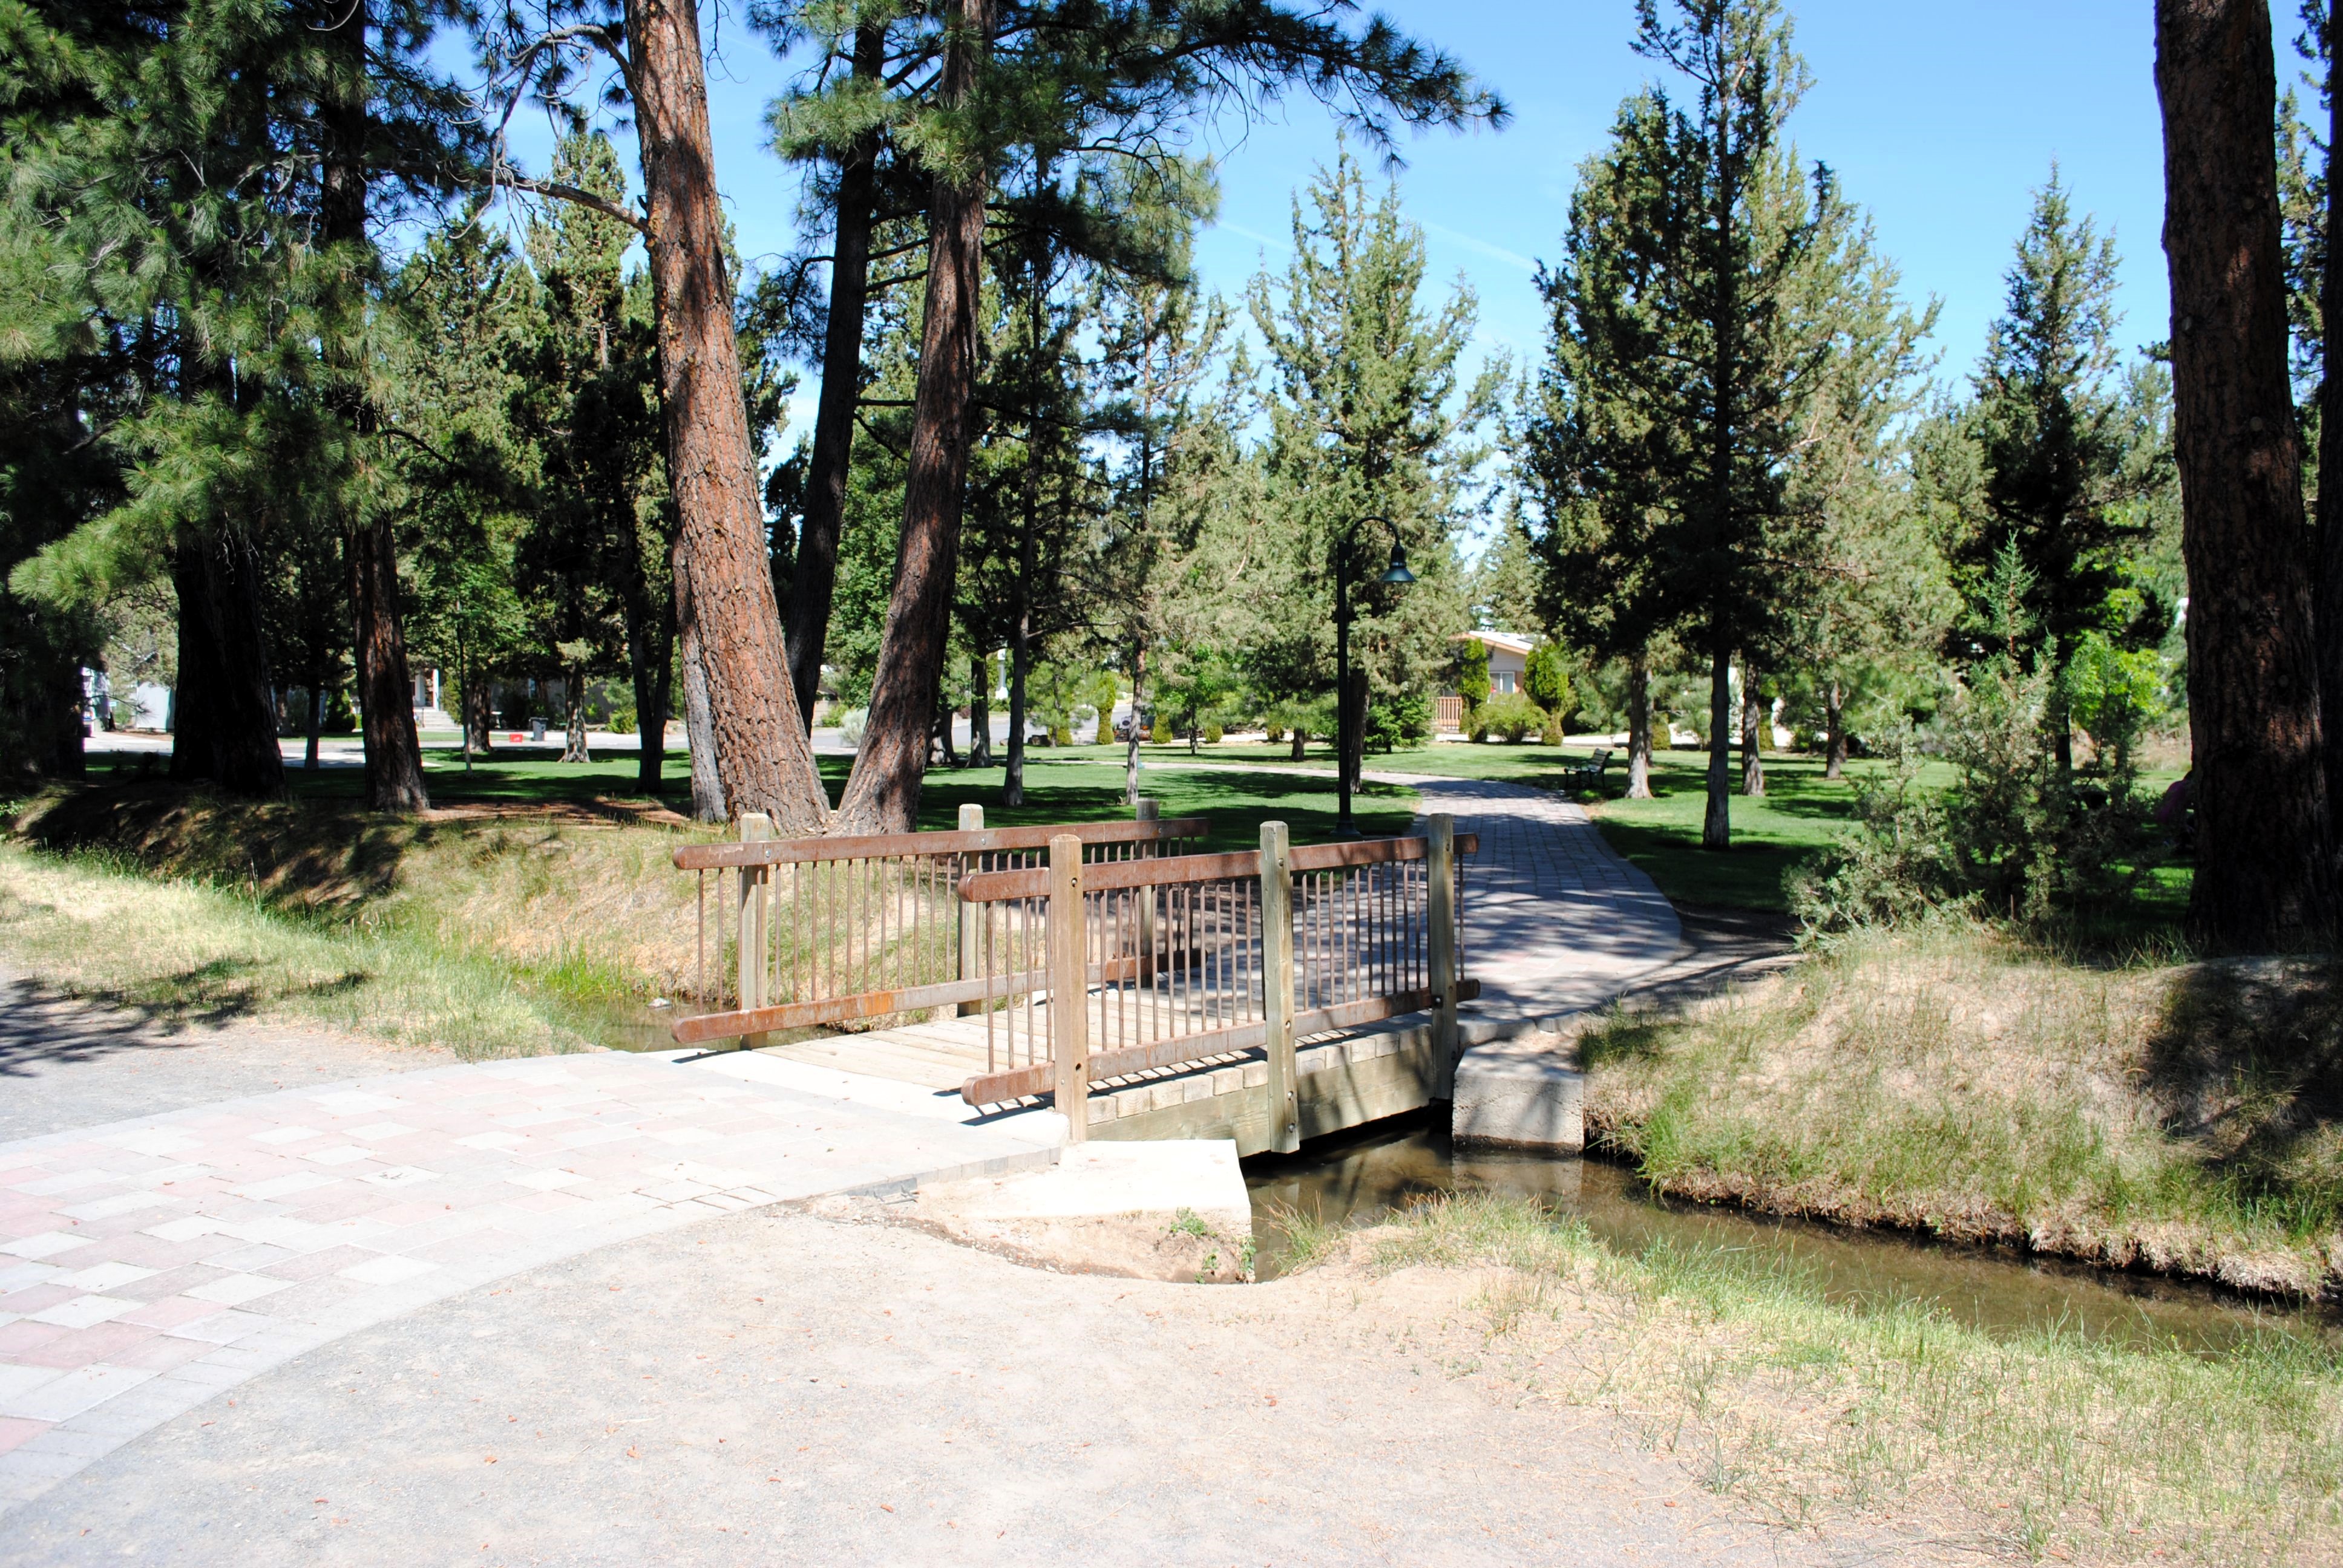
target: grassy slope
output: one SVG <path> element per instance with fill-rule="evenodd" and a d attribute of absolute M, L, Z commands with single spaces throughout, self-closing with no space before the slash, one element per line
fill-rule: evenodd
<path fill-rule="evenodd" d="M 2200 1275 L 2237 1286 L 2298 1295 L 2343 1288 L 2343 988 L 2334 969 L 2307 962 L 2117 969 L 2078 965 L 1972 928 L 1851 943 L 1762 987 L 1730 994 L 1680 1016 L 1614 1015 L 1584 1038 L 1589 1130 L 1665 1191 L 1857 1224 L 1894 1224 L 1951 1237 L 2000 1241 L 2102 1262 Z"/>
<path fill-rule="evenodd" d="M 631 758 L 579 768 L 540 759 L 495 760 L 467 772 L 435 755 L 430 780 L 439 807 L 485 805 L 524 813 L 500 819 L 401 820 L 372 817 L 357 808 L 358 777 L 347 769 L 299 776 L 291 801 L 240 806 L 138 779 L 45 797 L 15 819 L 16 843 L 0 846 L 0 955 L 55 986 L 175 1017 L 282 1016 L 447 1046 L 468 1056 L 528 1053 L 619 1040 L 644 999 L 685 989 L 695 968 L 695 881 L 669 864 L 675 843 L 707 831 L 624 824 L 574 811 L 531 817 L 528 808 L 638 800 Z M 1211 817 L 1214 848 L 1254 845 L 1263 819 L 1287 819 L 1301 843 L 1332 837 L 1334 802 L 1320 783 L 1286 777 L 1164 772 L 1148 782 L 1167 814 Z M 998 806 L 999 774 L 962 770 L 931 774 L 920 825 L 948 829 L 963 800 L 982 801 L 994 826 L 1124 818 L 1120 774 L 1104 767 L 1036 760 L 1021 809 Z M 1373 785 L 1360 804 L 1369 831 L 1400 831 L 1414 813 L 1412 790 Z M 825 770 L 834 791 L 844 785 L 845 759 Z"/>

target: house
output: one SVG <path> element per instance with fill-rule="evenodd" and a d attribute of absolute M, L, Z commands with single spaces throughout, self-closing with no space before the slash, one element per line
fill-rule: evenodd
<path fill-rule="evenodd" d="M 1456 635 L 1451 642 L 1478 641 L 1487 649 L 1492 696 L 1522 691 L 1527 658 L 1538 639 L 1505 632 L 1475 629 Z M 1434 702 L 1434 731 L 1459 732 L 1463 727 L 1463 705 L 1460 695 L 1443 692 Z"/>

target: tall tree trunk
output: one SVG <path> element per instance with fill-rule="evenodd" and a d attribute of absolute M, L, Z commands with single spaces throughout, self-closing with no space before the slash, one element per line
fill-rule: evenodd
<path fill-rule="evenodd" d="M 1338 701 L 1347 701 L 1349 719 L 1342 756 L 1337 764 L 1351 782 L 1354 795 L 1363 782 L 1364 746 L 1364 728 L 1367 716 L 1370 684 L 1367 673 L 1363 668 L 1353 668 L 1347 694 L 1338 694 Z"/>
<path fill-rule="evenodd" d="M 266 798 L 284 793 L 286 781 L 270 689 L 257 553 L 238 529 L 224 527 L 183 541 L 175 558 L 175 578 L 179 592 L 180 701 L 177 708 L 171 778 L 208 780 L 229 793 Z"/>
<path fill-rule="evenodd" d="M 1145 642 L 1141 640 L 1132 643 L 1131 662 L 1131 699 L 1129 734 L 1125 743 L 1124 773 L 1124 796 L 1126 805 L 1135 805 L 1140 797 L 1141 766 L 1140 748 L 1142 737 L 1141 721 L 1145 672 Z"/>
<path fill-rule="evenodd" d="M 588 763 L 592 761 L 588 739 L 585 711 L 587 682 L 582 666 L 573 663 L 565 669 L 565 746 L 560 760 L 567 763 Z"/>
<path fill-rule="evenodd" d="M 485 758 L 492 751 L 493 711 L 491 706 L 491 678 L 484 672 L 476 671 L 466 674 L 467 684 L 461 699 L 471 749 Z"/>
<path fill-rule="evenodd" d="M 684 691 L 685 719 L 694 819 L 709 824 L 728 820 L 723 781 L 717 764 L 717 746 L 707 675 L 701 654 L 688 568 L 679 546 L 673 560 L 673 578 L 677 605 L 679 649 Z"/>
<path fill-rule="evenodd" d="M 2157 83 L 2164 118 L 2167 206 L 2164 235 L 2172 297 L 2176 448 L 2183 496 L 2183 548 L 2191 592 L 2187 630 L 2197 848 L 2187 923 L 2195 939 L 2212 950 L 2258 950 L 2324 937 L 2333 918 L 2333 878 L 2298 446 L 2288 373 L 2288 337 L 2273 138 L 2276 69 L 2266 0 L 2157 0 Z"/>
<path fill-rule="evenodd" d="M 675 611 L 671 598 L 652 611 L 651 628 L 644 640 L 649 645 L 633 655 L 639 740 L 639 786 L 647 792 L 657 793 L 662 783 L 666 729 L 671 698 L 672 652 L 675 632 Z"/>
<path fill-rule="evenodd" d="M 957 769 L 961 765 L 953 736 L 953 727 L 957 716 L 955 709 L 947 698 L 940 699 L 936 729 L 938 756 L 942 766 Z"/>
<path fill-rule="evenodd" d="M 1825 779 L 1835 780 L 1842 779 L 1847 754 L 1847 740 L 1844 722 L 1844 695 L 1841 681 L 1834 675 L 1825 680 Z"/>
<path fill-rule="evenodd" d="M 343 523 L 355 623 L 353 658 L 363 742 L 368 806 L 376 810 L 406 814 L 427 809 L 402 618 L 395 540 L 387 511 L 368 517 L 363 477 L 348 492 L 359 499 Z M 367 0 L 354 0 L 323 30 L 338 65 L 335 95 L 319 107 L 327 148 L 319 198 L 320 234 L 327 246 L 339 247 L 353 276 L 347 286 L 356 292 L 372 256 L 367 228 L 367 158 L 370 125 L 367 33 L 372 22 Z M 357 437 L 357 462 L 367 466 L 378 420 L 366 388 L 366 368 L 354 354 L 337 347 L 337 380 L 327 392 L 327 402 Z"/>
<path fill-rule="evenodd" d="M 1763 797 L 1765 788 L 1762 758 L 1765 729 L 1771 715 L 1761 696 L 1756 671 L 1745 657 L 1744 662 L 1741 713 L 1742 793 L 1747 797 Z"/>
<path fill-rule="evenodd" d="M 711 142 L 696 0 L 626 0 L 627 37 L 633 55 L 637 132 L 642 160 L 669 472 L 679 519 L 676 556 L 690 577 L 691 611 L 683 622 L 702 664 L 714 768 L 732 813 L 765 812 L 784 837 L 820 834 L 830 815 L 790 678 L 771 577 L 767 536 L 743 394 Z"/>
<path fill-rule="evenodd" d="M 1721 850 L 1730 847 L 1730 761 L 1732 744 L 1731 649 L 1719 633 L 1712 655 L 1712 686 L 1710 697 L 1708 759 L 1702 842 L 1703 849 Z"/>
<path fill-rule="evenodd" d="M 1018 565 L 1011 582 L 1011 716 L 1007 766 L 1002 794 L 1003 805 L 1022 805 L 1026 745 L 1025 724 L 1031 658 L 1032 585 L 1035 565 L 1038 496 L 1034 431 L 1029 424 L 1022 486 L 1021 515 L 1018 541 Z"/>
<path fill-rule="evenodd" d="M 836 198 L 829 308 L 806 501 L 785 619 L 787 653 L 800 715 L 809 726 L 819 683 L 832 603 L 854 424 L 860 399 L 878 136 L 874 131 L 856 138 L 841 159 Z M 856 32 L 853 70 L 856 78 L 875 84 L 882 72 L 885 28 L 867 23 Z"/>
<path fill-rule="evenodd" d="M 77 779 L 87 776 L 83 720 L 84 703 L 88 699 L 78 658 L 68 654 L 46 658 L 47 670 L 37 693 L 27 693 L 32 711 L 25 714 L 30 759 L 37 772 L 47 778 Z M 100 713 L 111 696 L 99 699 Z"/>
<path fill-rule="evenodd" d="M 1018 608 L 1009 653 L 1008 709 L 1008 730 L 1005 769 L 1001 799 L 1004 806 L 1022 806 L 1028 706 L 1029 644 L 1030 611 L 1021 603 Z"/>
<path fill-rule="evenodd" d="M 2325 233 L 2328 236 L 2321 292 L 2322 357 L 2320 437 L 2318 457 L 2318 550 L 2315 613 L 2321 699 L 2322 745 L 2331 845 L 2343 855 L 2343 181 L 2330 154 Z M 2343 146 L 2343 82 L 2331 84 L 2328 148 Z M 2338 5 L 2329 3 L 2329 46 L 2343 49 L 2343 34 L 2337 31 Z"/>
<path fill-rule="evenodd" d="M 313 667 L 308 676 L 307 709 L 305 725 L 304 770 L 316 770 L 320 765 L 321 736 L 326 700 L 323 687 L 325 677 L 322 668 Z"/>
<path fill-rule="evenodd" d="M 990 731 L 992 672 L 988 654 L 971 655 L 970 668 L 971 691 L 970 714 L 971 736 L 969 760 L 970 768 L 989 768 L 993 764 Z"/>
<path fill-rule="evenodd" d="M 938 178 L 933 186 L 923 330 L 896 572 L 879 656 L 865 737 L 840 809 L 841 831 L 851 833 L 908 832 L 915 825 L 927 739 L 945 654 L 974 401 L 982 237 L 989 177 L 980 164 L 959 180 Z M 992 17 L 992 0 L 953 0 L 940 98 L 948 107 L 961 105 L 971 94 Z"/>
<path fill-rule="evenodd" d="M 1628 727 L 1628 777 L 1626 798 L 1632 799 L 1651 799 L 1652 723 L 1648 649 L 1639 647 L 1629 656 Z"/>
<path fill-rule="evenodd" d="M 167 776 L 183 783 L 216 777 L 214 755 L 216 699 L 220 680 L 214 630 L 206 608 L 210 588 L 204 563 L 204 545 L 191 525 L 184 525 L 173 554 L 174 587 L 178 606 L 176 672 L 170 720 L 174 742 Z"/>

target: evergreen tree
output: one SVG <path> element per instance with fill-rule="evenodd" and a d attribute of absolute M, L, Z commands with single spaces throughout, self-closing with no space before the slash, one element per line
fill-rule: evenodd
<path fill-rule="evenodd" d="M 1484 456 L 1474 434 L 1495 411 L 1501 374 L 1493 367 L 1469 387 L 1459 386 L 1459 362 L 1476 312 L 1473 295 L 1461 286 L 1437 312 L 1423 306 L 1423 236 L 1401 215 L 1395 187 L 1371 197 L 1358 165 L 1345 150 L 1293 203 L 1293 257 L 1282 278 L 1256 277 L 1250 290 L 1251 316 L 1270 356 L 1266 468 L 1280 543 L 1295 578 L 1312 587 L 1277 607 L 1292 663 L 1315 667 L 1306 689 L 1333 687 L 1338 638 L 1353 638 L 1352 689 L 1334 693 L 1347 713 L 1338 771 L 1346 789 L 1357 784 L 1371 703 L 1422 699 L 1448 658 L 1443 634 L 1463 620 L 1462 570 L 1455 547 L 1468 481 Z M 1403 590 L 1379 583 L 1393 542 L 1404 548 L 1417 582 Z M 1339 578 L 1350 584 L 1347 599 L 1333 591 Z"/>
<path fill-rule="evenodd" d="M 2286 294 L 2274 144 L 2275 69 L 2268 9 L 2262 0 L 2157 0 L 2157 81 L 2165 132 L 2167 207 L 2165 242 L 2171 282 L 2175 448 L 2185 508 L 2184 547 L 2189 583 L 2188 691 L 2197 846 L 2187 923 L 2197 940 L 2214 949 L 2255 949 L 2326 937 L 2334 916 L 2333 841 L 2322 762 L 2319 683 L 2300 479 L 2301 461 L 2287 357 Z"/>
<path fill-rule="evenodd" d="M 1990 327 L 1987 347 L 1975 377 L 1974 427 L 1984 467 L 1984 517 L 1952 551 L 1956 581 L 1974 607 L 1956 650 L 1966 659 L 1986 656 L 1974 630 L 1985 610 L 1976 604 L 1978 591 L 2005 548 L 2014 548 L 2029 575 L 2027 664 L 2048 652 L 2058 678 L 2082 635 L 2104 626 L 2127 553 L 2140 538 L 2127 502 L 2125 427 L 2114 338 L 2117 260 L 2113 241 L 2075 209 L 2055 170 L 2036 198 L 2008 276 L 2006 311 Z M 2063 712 L 2055 712 L 2051 726 L 2062 768 L 2072 760 Z"/>

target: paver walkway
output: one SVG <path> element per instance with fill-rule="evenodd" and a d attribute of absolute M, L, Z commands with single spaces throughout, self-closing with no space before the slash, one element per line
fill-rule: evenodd
<path fill-rule="evenodd" d="M 1371 779 L 1412 785 L 1418 790 L 1423 813 L 1451 813 L 1458 831 L 1480 834 L 1479 850 L 1466 866 L 1465 972 L 1482 981 L 1482 995 L 1469 1010 L 1483 1018 L 1509 1019 L 1548 1016 L 1609 1001 L 1634 978 L 1673 961 L 1684 949 L 1683 934 L 1674 909 L 1646 875 L 1612 849 L 1584 809 L 1545 790 L 1496 781 L 1369 773 Z"/>
<path fill-rule="evenodd" d="M 790 1064 L 710 1057 L 708 1070 L 675 1053 L 584 1055 L 385 1073 L 0 1143 L 0 1515 L 25 1503 L 139 1435 L 300 1352 L 523 1271 L 724 1213 L 788 1200 L 1045 1163 L 1063 1125 L 1052 1115 L 970 1126 L 925 1091 Z M 1682 947 L 1674 914 L 1648 880 L 1609 849 L 1582 809 L 1544 791 L 1489 781 L 1393 776 L 1482 839 L 1468 875 L 1467 969 L 1483 981 L 1475 1013 L 1491 1020 L 1544 1016 L 1606 1000 L 1634 976 L 1667 963 Z M 98 1092 L 87 1102 L 96 1115 L 118 1114 L 120 1102 Z"/>
<path fill-rule="evenodd" d="M 1501 781 L 1369 769 L 1363 779 L 1415 789 L 1423 814 L 1451 813 L 1458 831 L 1480 834 L 1480 849 L 1467 867 L 1465 913 L 1466 972 L 1482 982 L 1482 997 L 1466 1010 L 1482 1018 L 1507 1020 L 1548 1017 L 1610 1001 L 1633 980 L 1678 960 L 1685 947 L 1674 909 L 1645 874 L 1612 849 L 1584 809 L 1550 791 Z M 1150 769 L 1227 772 L 1272 772 L 1332 779 L 1332 769 L 1258 764 L 1151 760 Z"/>
<path fill-rule="evenodd" d="M 273 1094 L 0 1145 L 0 1512 L 25 1502 L 114 1448 L 234 1384 L 329 1340 L 486 1282 L 595 1247 L 780 1200 L 1047 1163 L 1054 1118 L 1013 1131 L 973 1128 L 697 1070 L 669 1056 L 602 1053 L 427 1070 Z"/>

